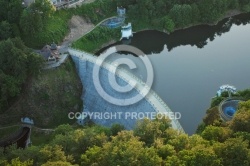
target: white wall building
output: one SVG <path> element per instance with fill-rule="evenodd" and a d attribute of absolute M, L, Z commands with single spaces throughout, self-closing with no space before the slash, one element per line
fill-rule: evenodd
<path fill-rule="evenodd" d="M 129 24 L 125 26 L 122 26 L 122 31 L 121 29 L 122 36 L 122 40 L 124 38 L 128 39 L 133 36 L 132 30 L 132 26 L 131 23 L 127 23 Z"/>

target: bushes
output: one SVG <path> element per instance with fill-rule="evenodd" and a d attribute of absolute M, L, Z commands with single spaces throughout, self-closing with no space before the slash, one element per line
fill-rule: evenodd
<path fill-rule="evenodd" d="M 73 47 L 77 49 L 78 49 L 93 53 L 103 45 L 103 44 L 108 42 L 113 39 L 115 40 L 119 39 L 120 34 L 119 30 L 121 29 L 111 29 L 104 27 L 98 27 L 90 33 L 78 40 L 73 43 L 72 46 Z"/>
<path fill-rule="evenodd" d="M 25 42 L 25 44 L 31 47 L 36 48 L 40 48 L 45 44 L 51 43 L 53 42 L 60 43 L 68 32 L 68 21 L 71 17 L 74 14 L 70 11 L 72 10 L 58 10 L 60 11 L 56 11 L 56 12 L 53 16 L 49 17 L 45 24 L 43 29 L 42 30 L 35 33 L 35 35 L 23 35 L 23 39 Z"/>
<path fill-rule="evenodd" d="M 0 42 L 0 108 L 0 112 L 8 108 L 10 104 L 9 101 L 20 94 L 22 87 L 29 75 L 37 73 L 41 66 L 43 61 L 41 57 L 33 53 L 25 46 L 24 45 L 20 38 L 16 38 L 14 39 L 10 39 Z M 30 68 L 31 66 L 35 66 L 34 68 Z"/>
<path fill-rule="evenodd" d="M 103 20 L 104 19 L 108 17 L 110 17 L 116 15 L 116 3 L 113 2 L 109 0 L 96 0 L 95 3 L 91 3 L 83 5 L 77 8 L 75 12 L 76 12 L 76 14 L 84 17 L 91 21 L 92 23 L 96 24 Z"/>

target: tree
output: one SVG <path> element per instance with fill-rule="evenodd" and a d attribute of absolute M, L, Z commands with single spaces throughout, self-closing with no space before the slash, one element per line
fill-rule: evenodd
<path fill-rule="evenodd" d="M 41 165 L 44 166 L 73 166 L 70 162 L 60 161 L 55 161 L 53 162 L 49 161 Z M 75 166 L 77 166 L 76 164 Z"/>
<path fill-rule="evenodd" d="M 57 145 L 51 146 L 47 145 L 41 149 L 40 152 L 41 158 L 41 162 L 43 162 L 43 163 L 48 161 L 53 162 L 61 161 L 64 162 L 71 162 L 73 160 L 72 156 L 66 156 L 64 150 L 63 152 L 62 146 Z"/>
<path fill-rule="evenodd" d="M 54 134 L 57 135 L 59 134 L 64 135 L 70 135 L 68 134 L 74 131 L 72 126 L 68 124 L 61 124 L 63 125 L 59 125 L 55 130 Z"/>
<path fill-rule="evenodd" d="M 167 16 L 163 17 L 162 20 L 163 28 L 167 30 L 168 32 L 172 32 L 174 30 L 175 26 L 175 24 L 172 19 L 171 19 Z"/>
<path fill-rule="evenodd" d="M 171 126 L 170 121 L 167 117 L 162 117 L 164 118 L 158 119 L 158 118 L 154 120 L 146 119 L 145 119 L 138 121 L 134 130 L 134 135 L 140 137 L 140 140 L 146 143 L 146 145 L 151 146 L 149 145 L 153 144 L 156 139 L 161 137 L 164 131 L 170 127 Z"/>
<path fill-rule="evenodd" d="M 24 35 L 35 35 L 35 34 L 43 29 L 44 23 L 43 23 L 41 15 L 36 11 L 33 11 L 29 8 L 25 10 L 23 10 L 20 21 L 20 26 L 22 31 Z"/>
<path fill-rule="evenodd" d="M 143 145 L 144 143 L 140 141 L 138 137 L 135 137 L 131 131 L 121 131 L 123 132 L 119 132 L 117 136 L 113 137 L 111 142 L 108 142 L 103 145 L 103 147 L 93 147 L 87 150 L 85 154 L 83 154 L 81 158 L 82 160 L 82 165 L 96 165 L 111 166 L 115 166 L 119 165 L 122 166 L 130 165 L 132 166 L 143 165 L 147 164 L 147 166 L 151 166 L 160 165 L 162 161 L 160 157 L 157 154 L 154 148 L 144 148 Z"/>
<path fill-rule="evenodd" d="M 243 141 L 242 138 L 229 138 L 223 143 L 221 143 L 214 145 L 214 148 L 217 155 L 221 158 L 222 158 L 222 164 L 228 166 L 234 166 L 238 165 L 242 166 L 246 166 L 250 165 L 250 157 L 249 155 L 250 151 L 248 148 L 248 141 Z"/>
<path fill-rule="evenodd" d="M 35 2 L 31 4 L 29 8 L 30 8 L 31 11 L 35 12 L 40 14 L 44 23 L 45 23 L 50 16 L 52 16 L 52 15 L 55 11 L 56 10 L 54 6 L 50 1 L 51 0 L 36 0 Z"/>
<path fill-rule="evenodd" d="M 228 6 L 229 9 L 238 9 L 239 8 L 239 4 L 238 0 L 228 0 L 229 5 Z"/>
<path fill-rule="evenodd" d="M 125 130 L 125 127 L 123 125 L 119 124 L 113 124 L 110 129 L 112 136 L 114 136 L 118 134 L 118 132 L 122 132 L 120 131 Z"/>
<path fill-rule="evenodd" d="M 249 100 L 245 102 L 241 102 L 239 106 L 239 108 L 236 112 L 230 124 L 230 126 L 234 132 L 241 131 L 246 132 L 250 132 L 250 100 Z"/>
<path fill-rule="evenodd" d="M 20 0 L 9 0 L 9 3 L 7 7 L 8 8 L 7 17 L 8 22 L 13 23 L 18 23 L 20 19 L 21 14 L 23 9 L 22 2 L 24 1 Z"/>
<path fill-rule="evenodd" d="M 204 119 L 203 117 L 203 123 L 204 121 L 205 125 L 213 125 L 219 122 L 220 121 L 220 117 L 218 109 L 218 107 L 214 107 L 212 108 L 211 108 L 206 111 L 206 115 Z"/>
<path fill-rule="evenodd" d="M 20 158 L 14 158 L 16 159 L 12 159 L 11 162 L 12 163 L 7 163 L 7 165 L 5 166 L 32 166 L 33 165 L 33 161 L 32 160 L 28 160 L 23 162 L 18 159 Z"/>
<path fill-rule="evenodd" d="M 199 1 L 199 9 L 201 16 L 201 21 L 205 23 L 211 23 L 217 21 L 220 16 L 225 12 L 227 7 L 226 2 L 228 1 L 224 0 L 203 0 Z"/>
<path fill-rule="evenodd" d="M 198 165 L 204 166 L 202 165 L 211 166 L 222 166 L 221 161 L 221 160 L 215 153 L 211 147 L 210 148 L 202 146 L 203 145 L 199 145 L 195 147 L 194 147 L 190 150 L 185 150 L 185 149 L 179 152 L 178 156 L 183 162 L 184 160 L 185 166 L 200 166 Z"/>
<path fill-rule="evenodd" d="M 192 22 L 195 23 L 200 21 L 201 16 L 200 15 L 200 11 L 197 4 L 195 3 L 194 2 L 191 6 L 192 10 Z"/>
<path fill-rule="evenodd" d="M 180 134 L 179 136 L 173 139 L 169 140 L 169 141 L 168 143 L 174 147 L 177 152 L 182 151 L 180 150 L 184 149 L 188 147 L 188 141 L 189 143 L 188 136 L 185 134 Z"/>
<path fill-rule="evenodd" d="M 6 21 L 2 21 L 0 24 L 0 40 L 4 40 L 9 38 L 12 37 L 12 29 L 10 24 L 8 24 L 10 23 Z"/>
<path fill-rule="evenodd" d="M 5 109 L 9 106 L 8 100 L 20 94 L 21 88 L 21 87 L 25 82 L 28 76 L 34 73 L 37 73 L 40 68 L 42 64 L 42 58 L 39 56 L 31 52 L 31 50 L 26 47 L 23 43 L 20 38 L 13 38 L 15 39 L 10 39 L 0 42 L 0 98 L 0 109 L 1 111 Z"/>
<path fill-rule="evenodd" d="M 7 21 L 12 24 L 13 23 L 18 23 L 20 18 L 21 13 L 23 9 L 22 4 L 22 0 L 0 0 L 0 20 L 4 20 Z"/>
<path fill-rule="evenodd" d="M 230 137 L 232 132 L 229 128 L 224 127 L 220 127 L 208 125 L 205 129 L 201 134 L 202 137 L 207 140 L 223 142 L 224 141 Z"/>
<path fill-rule="evenodd" d="M 190 5 L 185 5 L 187 4 L 181 5 L 176 4 L 176 6 L 175 4 L 171 10 L 170 10 L 169 14 L 171 18 L 172 18 L 174 22 L 177 27 L 183 27 L 189 25 L 191 22 L 192 24 L 192 9 Z"/>

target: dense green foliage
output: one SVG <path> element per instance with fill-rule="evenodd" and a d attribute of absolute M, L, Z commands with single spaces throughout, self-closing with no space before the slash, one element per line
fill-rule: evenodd
<path fill-rule="evenodd" d="M 93 3 L 86 4 L 76 8 L 75 13 L 76 14 L 82 16 L 93 23 L 96 24 L 105 19 L 106 18 L 117 15 L 116 11 L 116 7 L 117 7 L 115 2 L 111 0 L 97 0 Z"/>
<path fill-rule="evenodd" d="M 249 112 L 248 112 L 250 107 L 249 103 L 250 97 L 250 90 L 246 88 L 246 90 L 239 91 L 235 94 L 232 94 L 232 97 L 236 97 L 243 100 L 248 101 L 246 102 L 241 102 L 239 108 L 232 121 L 228 123 L 222 121 L 219 114 L 218 107 L 220 103 L 220 102 L 229 97 L 227 92 L 223 92 L 221 96 L 222 97 L 216 97 L 212 99 L 211 103 L 211 107 L 207 110 L 206 115 L 203 119 L 203 122 L 199 125 L 197 131 L 195 132 L 200 134 L 204 131 L 206 127 L 211 125 L 220 127 L 224 127 L 230 125 L 230 127 L 233 131 L 250 132 L 250 128 L 249 123 L 250 121 Z"/>
<path fill-rule="evenodd" d="M 5 153 L 0 153 L 0 163 L 9 163 L 13 162 L 22 163 L 28 162 L 24 166 L 31 162 L 35 165 L 76 165 L 117 166 L 115 165 L 125 166 L 129 165 L 134 166 L 140 165 L 155 166 L 165 165 L 170 166 L 198 166 L 202 165 L 209 166 L 236 166 L 234 165 L 247 166 L 250 164 L 250 149 L 249 147 L 250 129 L 249 125 L 250 121 L 250 100 L 242 103 L 240 107 L 231 123 L 220 126 L 213 124 L 207 125 L 200 134 L 195 134 L 191 136 L 181 133 L 171 128 L 170 119 L 156 119 L 152 121 L 146 119 L 138 121 L 134 131 L 130 131 L 124 130 L 122 126 L 116 124 L 109 128 L 98 126 L 87 126 L 84 128 L 75 128 L 69 125 L 60 125 L 52 134 L 51 140 L 47 144 L 40 146 L 32 146 L 25 149 L 17 149 L 14 147 L 7 148 Z M 238 127 L 246 126 L 243 128 L 236 128 Z"/>
<path fill-rule="evenodd" d="M 102 47 L 103 44 L 108 42 L 112 40 L 118 40 L 120 35 L 120 29 L 111 29 L 104 27 L 98 27 L 90 33 L 76 41 L 77 42 L 72 43 L 72 47 L 89 52 L 91 52 L 93 53 Z"/>
<path fill-rule="evenodd" d="M 0 111 L 1 113 L 10 106 L 11 103 L 10 100 L 20 94 L 22 87 L 22 86 L 26 81 L 28 77 L 29 76 L 33 74 L 38 74 L 37 73 L 41 67 L 43 61 L 41 57 L 38 55 L 34 53 L 24 45 L 20 38 L 13 38 L 15 39 L 10 39 L 3 41 L 0 42 Z"/>
<path fill-rule="evenodd" d="M 221 98 L 215 98 L 203 121 L 196 135 L 189 136 L 172 129 L 168 119 L 158 119 L 151 121 L 146 119 L 139 121 L 133 131 L 126 131 L 123 126 L 117 124 L 109 128 L 94 126 L 76 129 L 69 125 L 60 125 L 53 134 L 41 133 L 33 129 L 32 138 L 34 142 L 32 146 L 25 149 L 16 149 L 16 146 L 0 150 L 0 165 L 21 165 L 25 166 L 34 165 L 52 166 L 87 165 L 98 165 L 117 166 L 138 165 L 197 166 L 201 165 L 210 166 L 246 166 L 250 165 L 250 151 L 249 147 L 250 133 L 250 101 L 242 102 L 232 121 L 227 123 L 221 121 L 216 107 L 225 96 Z M 13 98 L 19 95 L 29 76 L 37 74 L 42 64 L 41 58 L 25 46 L 22 41 L 27 45 L 33 47 L 40 47 L 45 44 L 53 41 L 60 42 L 68 31 L 67 22 L 74 13 L 84 17 L 90 22 L 96 24 L 103 19 L 116 14 L 116 5 L 126 7 L 128 14 L 127 21 L 132 21 L 135 30 L 147 28 L 162 29 L 171 32 L 176 29 L 200 23 L 213 23 L 217 21 L 227 12 L 232 9 L 236 9 L 244 11 L 250 11 L 250 0 L 244 0 L 140 0 L 98 0 L 94 3 L 71 9 L 55 11 L 49 0 L 38 0 L 28 8 L 22 8 L 22 0 L 0 0 L 0 112 L 4 110 L 10 106 Z M 46 126 L 56 126 L 61 123 L 67 121 L 64 115 L 69 111 L 79 111 L 80 107 L 79 86 L 72 88 L 70 84 L 78 85 L 77 75 L 72 75 L 73 69 L 72 64 L 66 63 L 62 69 L 40 74 L 30 87 L 26 98 L 22 100 L 23 104 L 17 112 L 23 115 L 27 114 L 32 115 L 37 122 Z M 93 52 L 107 42 L 114 39 L 119 39 L 119 30 L 99 27 L 73 44 L 73 47 Z M 240 92 L 238 94 L 248 100 L 250 96 L 249 90 Z M 60 106 L 66 109 L 58 108 Z"/>
<path fill-rule="evenodd" d="M 68 21 L 72 15 L 72 13 L 68 10 L 60 10 L 55 12 L 51 6 L 50 10 L 46 9 L 49 8 L 51 4 L 49 5 L 45 8 L 43 5 L 39 6 L 40 4 L 35 5 L 35 2 L 34 5 L 32 5 L 24 10 L 21 17 L 20 21 L 20 25 L 22 34 L 22 37 L 25 43 L 29 46 L 35 48 L 40 48 L 45 44 L 51 43 L 53 42 L 60 43 L 68 32 Z M 42 15 L 40 14 L 40 10 L 47 14 Z M 37 8 L 42 8 L 39 10 L 35 8 Z"/>
<path fill-rule="evenodd" d="M 30 78 L 27 83 L 25 90 L 21 95 L 14 107 L 12 106 L 4 113 L 0 115 L 0 126 L 6 126 L 16 124 L 19 122 L 21 117 L 27 116 L 33 119 L 37 127 L 46 128 L 53 128 L 61 124 L 67 123 L 72 124 L 76 121 L 68 118 L 68 112 L 77 112 L 81 111 L 82 107 L 82 102 L 81 98 L 82 92 L 82 87 L 81 82 L 75 70 L 74 63 L 69 59 L 58 68 L 51 70 L 43 70 L 35 77 Z M 40 135 L 38 134 L 33 129 L 32 136 Z M 0 130 L 0 135 L 2 134 L 2 130 Z M 39 139 L 38 137 L 34 139 Z"/>
<path fill-rule="evenodd" d="M 156 1 L 152 0 L 131 0 L 127 1 L 121 0 L 117 0 L 119 5 L 126 7 L 128 10 L 129 21 L 130 19 L 134 24 L 135 29 L 140 29 L 146 26 L 151 27 L 155 29 L 167 29 L 170 33 L 173 29 L 173 24 L 175 28 L 182 28 L 191 25 L 199 23 L 212 23 L 217 21 L 228 11 L 232 9 L 238 9 L 240 10 L 249 11 L 250 1 L 246 0 L 245 1 L 239 0 L 186 0 L 160 0 Z M 174 23 L 169 23 L 170 18 Z M 169 19 L 165 19 L 168 15 Z"/>

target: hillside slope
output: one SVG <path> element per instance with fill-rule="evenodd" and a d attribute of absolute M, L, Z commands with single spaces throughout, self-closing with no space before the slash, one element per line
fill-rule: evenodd
<path fill-rule="evenodd" d="M 35 78 L 30 79 L 29 85 L 26 88 L 17 102 L 8 110 L 3 114 L 0 115 L 0 126 L 7 126 L 12 124 L 16 124 L 20 122 L 20 118 L 25 116 L 29 117 L 33 119 L 36 126 L 48 128 L 52 128 L 57 126 L 60 124 L 70 123 L 71 124 L 75 122 L 75 120 L 70 121 L 68 117 L 68 113 L 72 111 L 74 112 L 81 111 L 82 105 L 81 96 L 82 92 L 82 88 L 81 83 L 75 70 L 73 62 L 69 59 L 62 65 L 56 69 L 48 70 L 44 70 Z"/>

